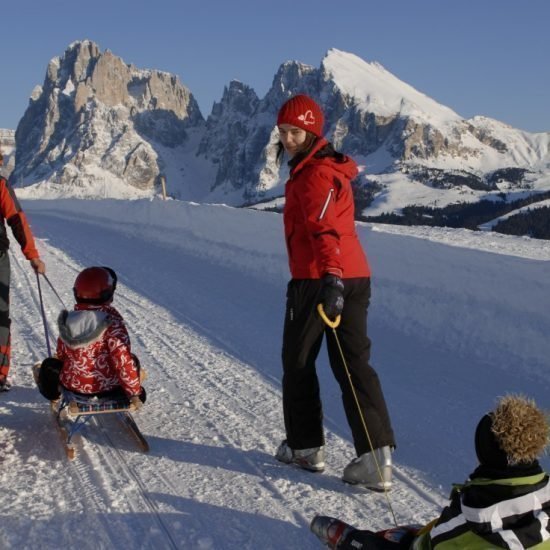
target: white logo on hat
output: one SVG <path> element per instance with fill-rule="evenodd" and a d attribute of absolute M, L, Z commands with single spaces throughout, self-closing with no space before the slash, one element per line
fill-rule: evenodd
<path fill-rule="evenodd" d="M 311 110 L 309 110 L 305 112 L 305 113 L 298 116 L 298 120 L 302 121 L 304 125 L 310 125 L 315 124 L 315 118 Z"/>

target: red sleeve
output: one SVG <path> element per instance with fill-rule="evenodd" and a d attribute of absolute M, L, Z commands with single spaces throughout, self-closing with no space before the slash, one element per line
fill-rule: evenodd
<path fill-rule="evenodd" d="M 340 234 L 338 230 L 338 222 L 335 204 L 339 190 L 334 181 L 333 175 L 317 166 L 307 169 L 301 178 L 302 191 L 299 195 L 300 206 L 306 223 L 307 230 L 317 263 L 318 272 L 322 275 L 330 272 L 342 278 L 343 275 L 340 246 Z"/>
<path fill-rule="evenodd" d="M 111 365 L 118 377 L 120 385 L 128 397 L 139 395 L 141 391 L 141 386 L 138 372 L 131 354 L 130 341 L 126 328 L 122 322 L 115 322 L 109 328 L 106 335 Z"/>
<path fill-rule="evenodd" d="M 23 253 L 28 260 L 31 260 L 39 257 L 31 231 L 24 213 L 11 186 L 2 178 L 0 178 L 0 208 L 3 217 L 11 228 L 14 236 L 21 247 Z"/>

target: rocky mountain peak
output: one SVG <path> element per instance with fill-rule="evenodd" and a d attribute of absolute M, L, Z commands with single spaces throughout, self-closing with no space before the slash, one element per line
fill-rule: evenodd
<path fill-rule="evenodd" d="M 99 178 L 103 187 L 106 179 L 113 178 L 117 187 L 153 191 L 165 164 L 161 147 L 174 148 L 187 142 L 189 130 L 204 127 L 204 120 L 192 93 L 173 75 L 160 71 L 136 69 L 109 51 L 101 52 L 98 46 L 89 40 L 71 44 L 61 58 L 54 58 L 49 64 L 43 86 L 33 92 L 29 106 L 17 129 L 17 155 L 19 160 L 13 175 L 15 183 L 26 184 L 47 180 L 63 186 L 96 189 Z"/>
<path fill-rule="evenodd" d="M 228 87 L 224 87 L 222 98 L 220 102 L 214 104 L 210 117 L 210 119 L 218 119 L 224 114 L 235 115 L 245 117 L 249 117 L 253 115 L 259 103 L 259 98 L 252 88 L 236 80 L 232 80 Z"/>
<path fill-rule="evenodd" d="M 15 131 L 10 129 L 0 129 L 0 150 L 3 156 L 3 167 L 0 168 L 0 175 L 5 178 L 9 177 L 15 165 Z"/>

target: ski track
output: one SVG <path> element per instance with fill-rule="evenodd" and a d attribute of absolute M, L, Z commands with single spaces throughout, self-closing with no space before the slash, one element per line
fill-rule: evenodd
<path fill-rule="evenodd" d="M 121 428 L 104 418 L 85 428 L 77 443 L 77 458 L 67 462 L 49 407 L 33 387 L 31 364 L 47 355 L 34 273 L 19 253 L 12 253 L 12 291 L 15 395 L 24 391 L 27 423 L 23 430 L 16 422 L 1 431 L 9 431 L 3 457 L 14 455 L 15 468 L 22 484 L 32 485 L 34 477 L 51 476 L 50 508 L 44 510 L 32 505 L 32 490 L 18 494 L 9 515 L 29 524 L 28 541 L 41 540 L 41 549 L 65 546 L 85 548 L 110 548 L 131 545 L 141 548 L 301 548 L 319 548 L 319 543 L 306 529 L 315 513 L 331 514 L 363 527 L 380 528 L 393 524 L 386 496 L 344 485 L 339 477 L 350 456 L 350 443 L 330 431 L 331 418 L 327 418 L 327 471 L 323 474 L 314 474 L 278 463 L 272 456 L 282 434 L 281 390 L 254 369 L 229 355 L 212 334 L 178 311 L 178 318 L 120 283 L 115 304 L 126 318 L 135 351 L 147 372 L 148 403 L 134 418 L 151 445 L 150 453 L 142 454 Z M 411 522 L 411 509 L 416 515 L 413 521 L 424 522 L 434 517 L 442 500 L 411 473 L 396 466 L 396 485 L 389 497 L 398 520 Z M 66 249 L 53 248 L 44 240 L 41 249 L 52 280 L 66 305 L 73 304 L 68 290 L 82 266 L 71 259 L 69 241 Z M 56 336 L 55 321 L 62 304 L 43 281 L 42 288 L 50 335 Z M 10 536 L 9 524 L 0 531 L 11 547 L 25 548 L 25 542 Z M 102 259 L 89 251 L 88 265 L 102 265 Z M 9 408 L 11 401 L 3 400 L 1 410 Z M 52 522 L 60 528 L 52 535 Z M 24 441 L 25 437 L 35 441 L 34 446 Z M 139 515 L 139 522 L 126 520 Z"/>

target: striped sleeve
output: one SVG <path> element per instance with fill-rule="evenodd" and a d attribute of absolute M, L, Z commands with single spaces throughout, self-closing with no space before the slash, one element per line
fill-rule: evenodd
<path fill-rule="evenodd" d="M 3 217 L 11 228 L 14 236 L 18 242 L 25 257 L 29 260 L 38 258 L 39 254 L 36 248 L 34 239 L 25 215 L 13 190 L 4 178 L 0 178 L 0 208 Z"/>
<path fill-rule="evenodd" d="M 529 483 L 513 485 L 500 484 L 497 480 L 490 485 L 481 486 L 469 485 L 458 499 L 453 498 L 450 506 L 444 510 L 437 524 L 430 533 L 433 549 L 457 548 L 456 543 L 461 539 L 463 544 L 468 533 L 475 534 L 492 547 L 497 548 L 518 549 L 534 547 L 542 543 L 550 545 L 550 527 L 549 523 L 550 505 L 550 488 L 548 476 L 533 476 Z"/>

